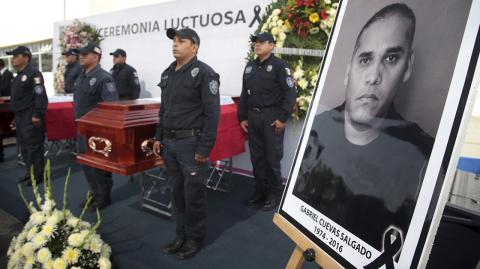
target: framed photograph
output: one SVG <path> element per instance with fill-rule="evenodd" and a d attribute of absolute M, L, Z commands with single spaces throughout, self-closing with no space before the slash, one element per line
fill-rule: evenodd
<path fill-rule="evenodd" d="M 479 52 L 480 1 L 472 0 L 453 1 L 443 0 L 409 0 L 401 2 L 376 0 L 341 2 L 317 85 L 308 114 L 280 208 L 279 213 L 342 265 L 348 268 L 404 268 L 417 267 L 423 254 L 428 247 L 427 239 L 432 237 L 433 217 L 443 200 L 441 192 L 445 186 L 447 170 L 455 168 L 455 164 L 449 166 L 471 87 Z"/>

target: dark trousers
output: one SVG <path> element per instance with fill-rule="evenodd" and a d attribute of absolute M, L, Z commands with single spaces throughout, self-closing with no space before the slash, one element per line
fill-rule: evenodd
<path fill-rule="evenodd" d="M 109 198 L 111 193 L 112 185 L 113 187 L 112 173 L 99 169 L 84 165 L 82 165 L 82 170 L 83 170 L 90 188 L 91 192 L 97 201 L 103 199 Z M 85 136 L 77 136 L 77 153 L 85 153 L 86 151 Z"/>
<path fill-rule="evenodd" d="M 173 215 L 176 222 L 176 231 L 177 237 L 186 238 L 201 241 L 206 237 L 206 218 L 207 214 L 206 201 L 206 186 L 205 186 L 208 167 L 208 164 L 198 165 L 194 158 L 195 151 L 198 143 L 198 136 L 180 139 L 163 139 L 163 157 L 165 162 L 169 184 L 171 188 L 173 211 Z"/>
<path fill-rule="evenodd" d="M 276 111 L 273 109 L 267 109 L 262 111 L 254 111 L 250 110 L 248 114 L 248 136 L 251 159 L 256 185 L 256 191 L 264 195 L 277 196 L 281 191 L 281 185 L 282 181 L 281 172 L 281 166 L 280 162 L 283 156 L 283 147 L 284 131 L 276 135 L 274 126 L 270 126 L 276 119 Z"/>
<path fill-rule="evenodd" d="M 44 132 L 44 119 L 41 119 L 41 123 L 40 127 L 35 127 L 32 123 L 33 109 L 28 109 L 26 110 L 15 113 L 17 139 L 21 149 L 21 153 L 27 170 L 27 174 L 30 175 L 30 168 L 33 164 L 33 168 L 35 179 L 38 180 L 43 181 L 44 162 L 44 141 L 45 137 Z"/>

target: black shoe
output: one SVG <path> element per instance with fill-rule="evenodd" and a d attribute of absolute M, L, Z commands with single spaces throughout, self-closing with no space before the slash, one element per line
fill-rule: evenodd
<path fill-rule="evenodd" d="M 255 191 L 248 199 L 246 202 L 247 206 L 259 206 L 263 204 L 267 196 L 258 191 Z"/>
<path fill-rule="evenodd" d="M 182 260 L 189 259 L 195 256 L 202 249 L 202 245 L 201 241 L 187 239 L 184 243 L 182 247 L 180 248 L 176 254 L 177 259 Z"/>
<path fill-rule="evenodd" d="M 265 203 L 263 205 L 261 209 L 263 211 L 271 211 L 277 207 L 278 201 L 276 198 L 270 197 L 272 198 L 267 199 Z"/>
<path fill-rule="evenodd" d="M 173 241 L 171 242 L 167 245 L 162 248 L 162 251 L 166 254 L 174 254 L 178 252 L 184 244 L 185 240 L 183 237 L 178 237 Z"/>
<path fill-rule="evenodd" d="M 112 203 L 110 196 L 110 195 L 106 196 L 97 196 L 95 199 L 95 203 L 92 203 L 92 207 L 91 205 L 89 209 L 91 212 L 95 212 L 97 207 L 100 211 L 101 210 L 111 205 Z"/>

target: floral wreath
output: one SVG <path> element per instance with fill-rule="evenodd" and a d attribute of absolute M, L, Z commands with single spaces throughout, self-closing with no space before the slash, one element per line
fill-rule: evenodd
<path fill-rule="evenodd" d="M 71 24 L 61 29 L 60 40 L 60 47 L 62 51 L 70 49 L 76 49 L 80 48 L 84 46 L 89 42 L 94 42 L 100 45 L 100 43 L 103 39 L 98 32 L 95 26 L 76 20 Z M 57 93 L 64 93 L 64 89 L 65 85 L 64 81 L 64 77 L 66 62 L 60 55 L 54 76 L 54 87 Z"/>
<path fill-rule="evenodd" d="M 275 50 L 276 55 L 287 61 L 293 72 L 293 76 L 298 92 L 295 108 L 292 117 L 297 120 L 305 116 L 312 99 L 312 94 L 315 89 L 323 53 L 333 26 L 338 6 L 338 0 L 274 0 L 266 8 L 266 12 L 254 34 L 265 32 L 270 32 L 276 41 Z M 304 49 L 310 53 L 306 55 L 293 55 L 287 51 L 293 48 L 300 49 Z M 247 56 L 248 61 L 255 59 L 254 45 L 252 43 L 251 48 Z M 308 55 L 315 55 L 315 57 L 307 56 Z"/>

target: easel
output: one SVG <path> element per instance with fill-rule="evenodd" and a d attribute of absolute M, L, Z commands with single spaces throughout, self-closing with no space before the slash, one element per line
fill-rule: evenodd
<path fill-rule="evenodd" d="M 303 234 L 294 226 L 289 222 L 282 216 L 277 213 L 274 216 L 273 221 L 283 232 L 295 242 L 296 246 L 285 268 L 288 269 L 300 269 L 306 260 L 309 261 L 314 261 L 320 266 L 325 269 L 332 269 L 343 268 L 339 263 L 332 258 L 323 250 L 319 247 Z"/>

